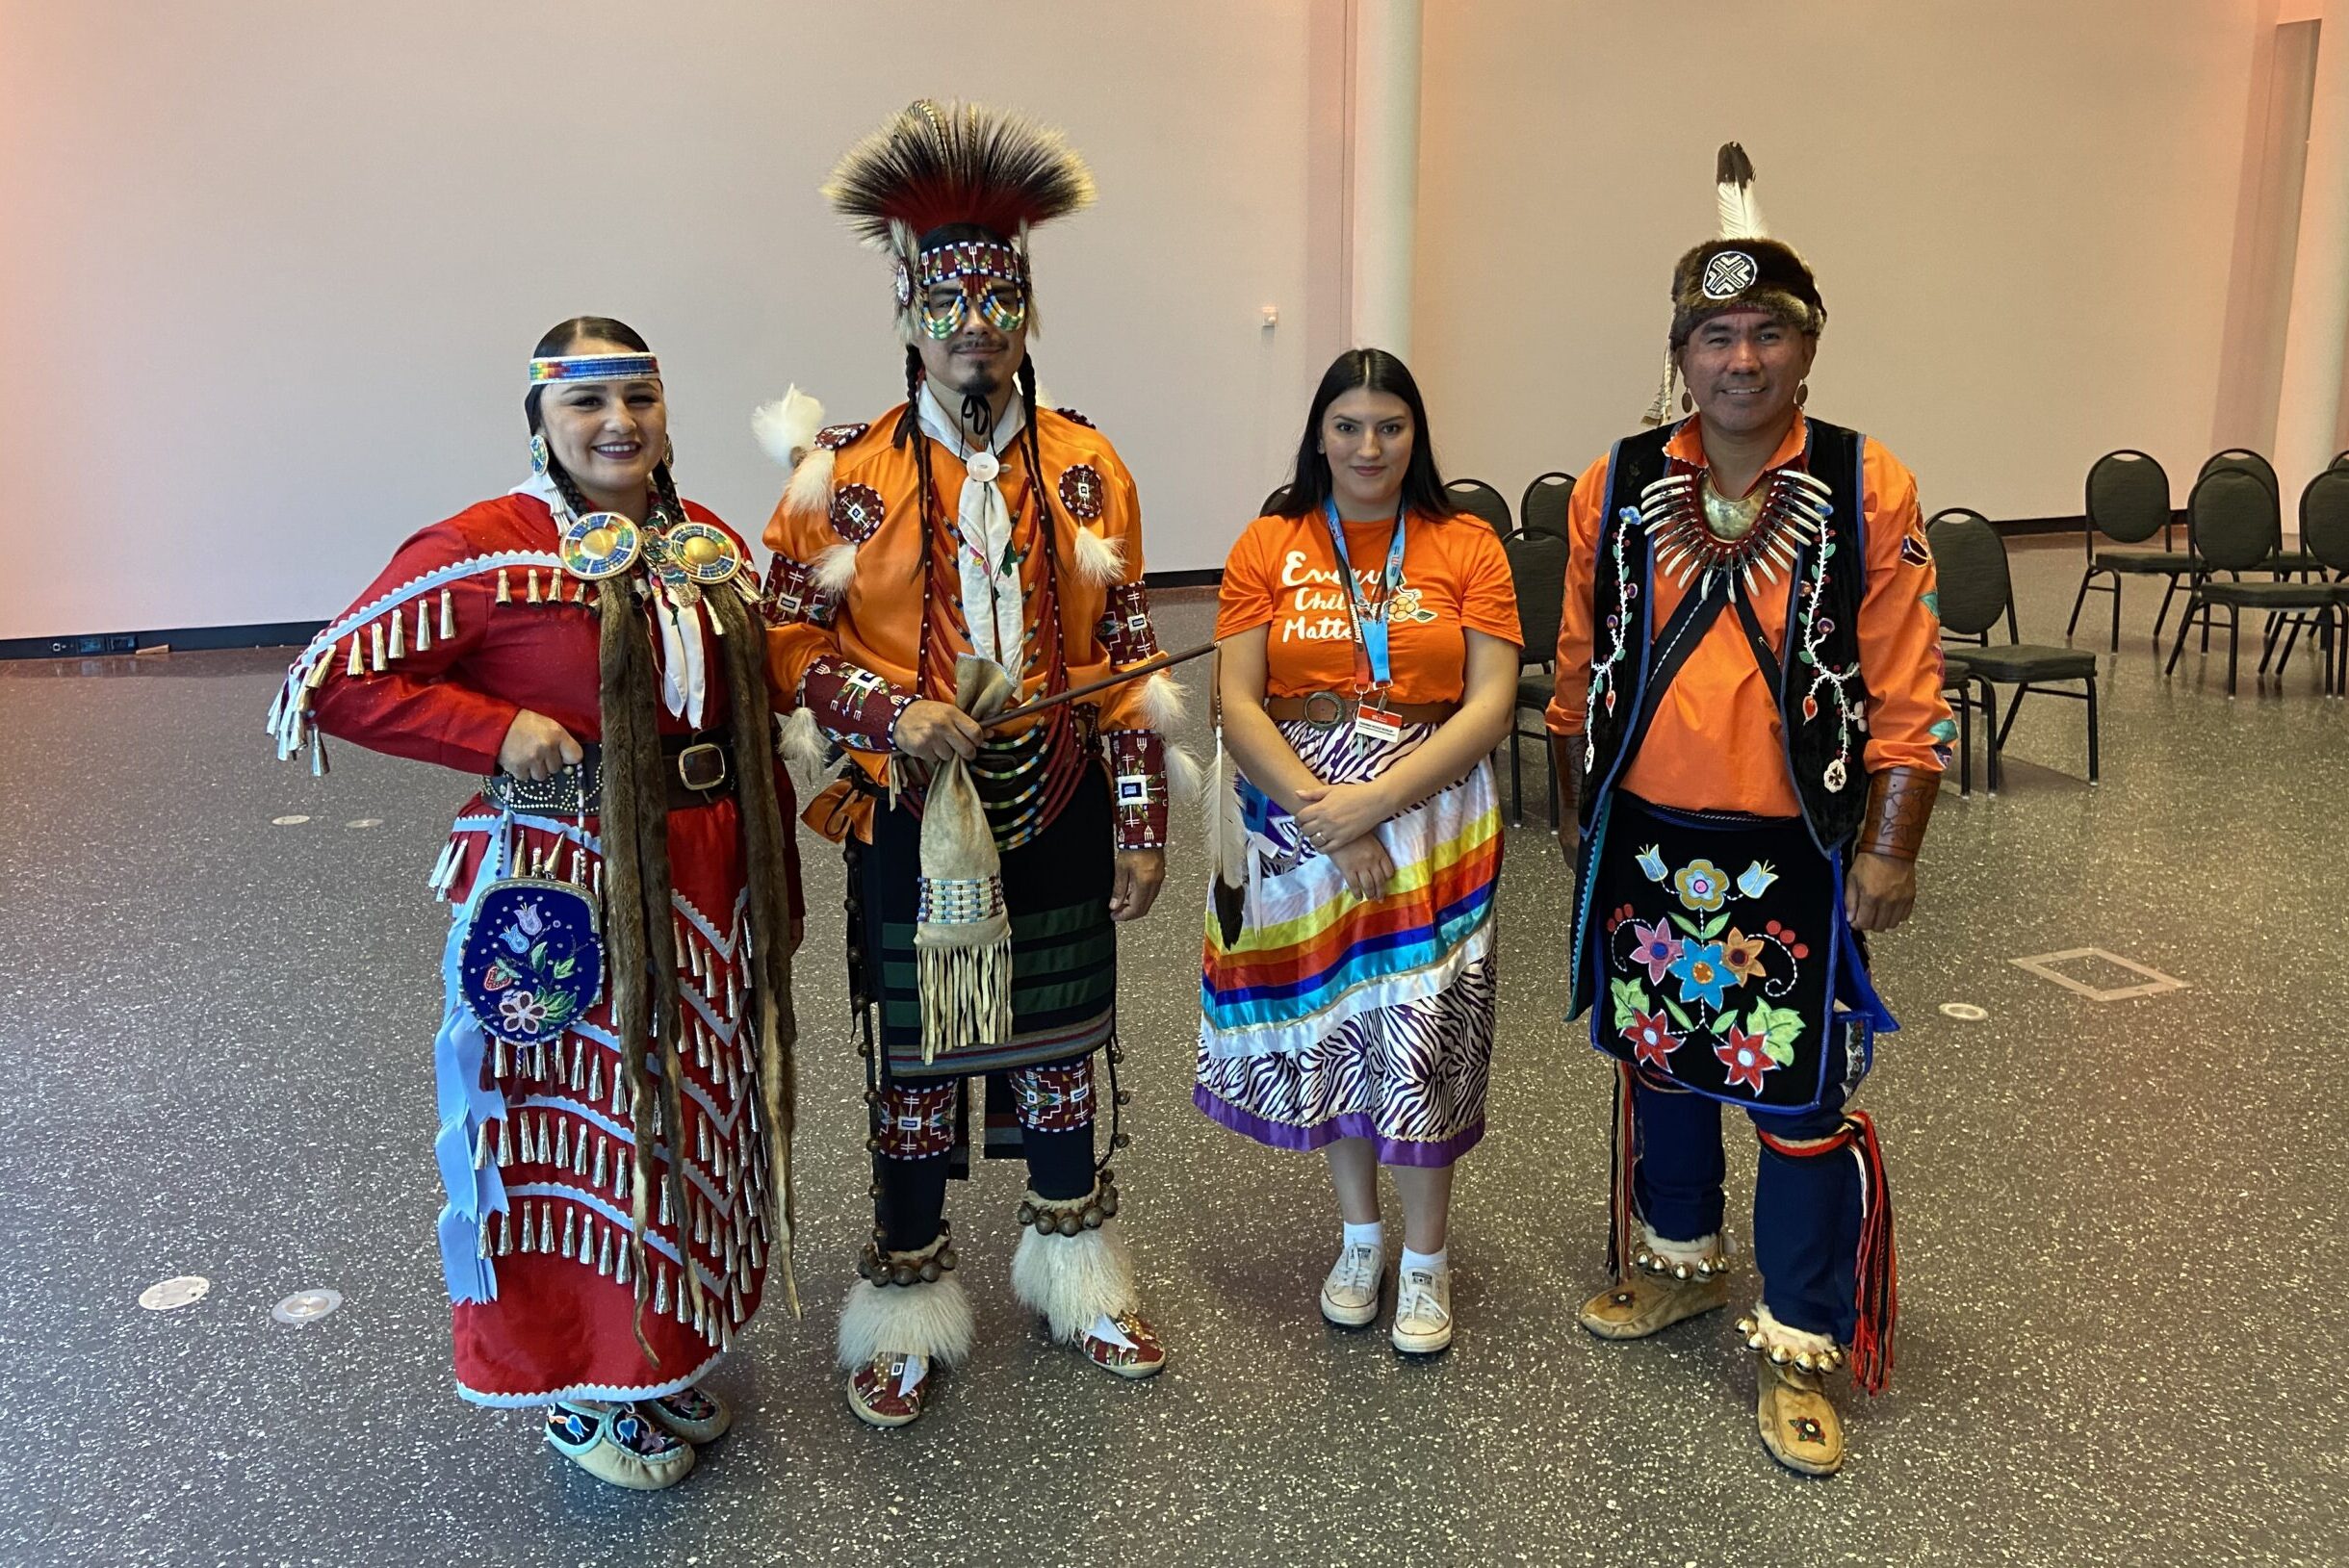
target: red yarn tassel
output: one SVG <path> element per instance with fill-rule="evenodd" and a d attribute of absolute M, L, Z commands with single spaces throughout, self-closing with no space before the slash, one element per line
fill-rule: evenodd
<path fill-rule="evenodd" d="M 1610 1225 L 1607 1265 L 1612 1276 L 1619 1283 L 1627 1272 L 1633 1249 L 1633 1228 L 1635 1221 L 1634 1171 L 1637 1158 L 1632 1067 L 1618 1062 L 1612 1120 Z"/>
<path fill-rule="evenodd" d="M 1888 1384 L 1894 1362 L 1894 1337 L 1897 1313 L 1897 1269 L 1894 1228 L 1894 1209 L 1876 1132 L 1871 1118 L 1865 1112 L 1851 1112 L 1848 1120 L 1856 1131 L 1855 1155 L 1860 1160 L 1864 1182 L 1862 1221 L 1856 1267 L 1856 1321 L 1850 1362 L 1855 1383 L 1872 1396 L 1881 1393 Z"/>

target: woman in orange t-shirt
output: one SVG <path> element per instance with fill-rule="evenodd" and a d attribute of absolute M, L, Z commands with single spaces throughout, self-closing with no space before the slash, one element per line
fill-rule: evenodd
<path fill-rule="evenodd" d="M 1251 524 L 1226 562 L 1218 625 L 1220 740 L 1238 775 L 1223 781 L 1215 905 L 1207 924 L 1196 1104 L 1216 1121 L 1275 1147 L 1326 1150 L 1345 1226 L 1339 1255 L 1320 1290 L 1321 1313 L 1333 1324 L 1359 1327 L 1378 1318 L 1383 1266 L 1377 1167 L 1392 1166 L 1407 1216 L 1392 1342 L 1409 1354 L 1441 1351 L 1452 1338 L 1446 1238 L 1452 1163 L 1482 1138 L 1495 1000 L 1492 913 L 1502 837 L 1488 756 L 1510 723 L 1521 641 L 1510 564 L 1490 527 L 1449 510 L 1415 381 L 1394 355 L 1362 348 L 1339 356 L 1317 389 L 1282 508 Z"/>

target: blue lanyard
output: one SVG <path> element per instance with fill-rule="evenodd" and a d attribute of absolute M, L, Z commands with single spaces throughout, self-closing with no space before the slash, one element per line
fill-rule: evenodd
<path fill-rule="evenodd" d="M 1399 505 L 1382 579 L 1382 591 L 1375 612 L 1361 602 L 1359 587 L 1349 558 L 1343 525 L 1332 497 L 1325 501 L 1325 519 L 1338 562 L 1354 630 L 1368 668 L 1370 688 L 1384 689 L 1390 682 L 1391 670 L 1387 612 L 1401 585 L 1406 539 L 1405 509 Z"/>

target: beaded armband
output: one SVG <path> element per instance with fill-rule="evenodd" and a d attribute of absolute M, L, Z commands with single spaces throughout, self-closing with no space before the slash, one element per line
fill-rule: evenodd
<path fill-rule="evenodd" d="M 1165 741 L 1154 730 L 1122 730 L 1103 733 L 1102 738 L 1112 781 L 1115 816 L 1114 845 L 1118 850 L 1161 849 L 1167 843 L 1169 791 Z"/>
<path fill-rule="evenodd" d="M 778 554 L 772 562 L 759 602 L 766 625 L 777 628 L 797 624 L 830 627 L 838 607 L 837 597 L 822 590 L 815 583 L 813 567 Z"/>
<path fill-rule="evenodd" d="M 1159 649 L 1149 618 L 1147 588 L 1139 582 L 1111 584 L 1108 589 L 1104 612 L 1097 628 L 1097 636 L 1112 663 L 1121 667 L 1141 663 L 1158 655 Z"/>
<path fill-rule="evenodd" d="M 813 713 L 818 727 L 837 743 L 853 750 L 887 753 L 893 749 L 896 721 L 915 699 L 873 671 L 828 655 L 818 655 L 803 676 L 798 694 L 799 705 Z"/>

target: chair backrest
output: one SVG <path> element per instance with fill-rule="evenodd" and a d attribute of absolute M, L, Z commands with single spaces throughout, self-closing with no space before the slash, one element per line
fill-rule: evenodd
<path fill-rule="evenodd" d="M 1286 502 L 1289 497 L 1291 486 L 1283 484 L 1271 492 L 1265 499 L 1260 516 L 1272 516 L 1277 514 L 1280 506 Z"/>
<path fill-rule="evenodd" d="M 1945 630 L 1961 636 L 1984 637 L 2010 609 L 2011 585 L 2005 546 L 1994 527 L 1979 513 L 1964 508 L 1949 508 L 1937 513 L 1927 526 L 1926 537 L 1937 574 L 1940 618 Z"/>
<path fill-rule="evenodd" d="M 2204 463 L 2198 474 L 2198 480 L 2221 470 L 2236 470 L 2251 473 L 2262 479 L 2271 495 L 2280 494 L 2280 484 L 2272 464 L 2262 455 L 2247 449 L 2230 449 L 2214 454 Z"/>
<path fill-rule="evenodd" d="M 2091 528 L 2119 543 L 2135 544 L 2150 538 L 2172 521 L 2169 480 L 2160 464 L 2148 454 L 2131 449 L 2107 453 L 2091 466 L 2086 482 L 2085 512 Z"/>
<path fill-rule="evenodd" d="M 1499 491 L 1484 481 L 1474 479 L 1455 479 L 1445 486 L 1447 497 L 1456 511 L 1473 514 L 1485 520 L 1497 532 L 1505 537 L 1513 530 L 1508 503 Z"/>
<path fill-rule="evenodd" d="M 2336 455 L 2329 467 L 2335 470 L 2349 469 L 2349 450 L 2345 450 Z"/>
<path fill-rule="evenodd" d="M 1505 539 L 1502 544 L 1512 573 L 1522 638 L 1522 663 L 1546 663 L 1555 656 L 1560 631 L 1569 551 L 1568 541 L 1560 535 L 1526 533 Z"/>
<path fill-rule="evenodd" d="M 2208 469 L 2192 489 L 2187 504 L 2189 534 L 2207 569 L 2236 572 L 2255 569 L 2279 548 L 2281 540 L 2280 519 L 2274 494 L 2257 472 L 2236 468 Z"/>
<path fill-rule="evenodd" d="M 1568 512 L 1575 481 L 1574 476 L 1559 471 L 1552 471 L 1536 476 L 1525 489 L 1519 506 L 1519 526 L 1525 534 L 1545 534 L 1562 538 L 1568 537 Z"/>
<path fill-rule="evenodd" d="M 2299 512 L 2302 548 L 2334 573 L 2349 573 L 2349 466 L 2337 464 L 2315 476 L 2302 493 Z"/>

